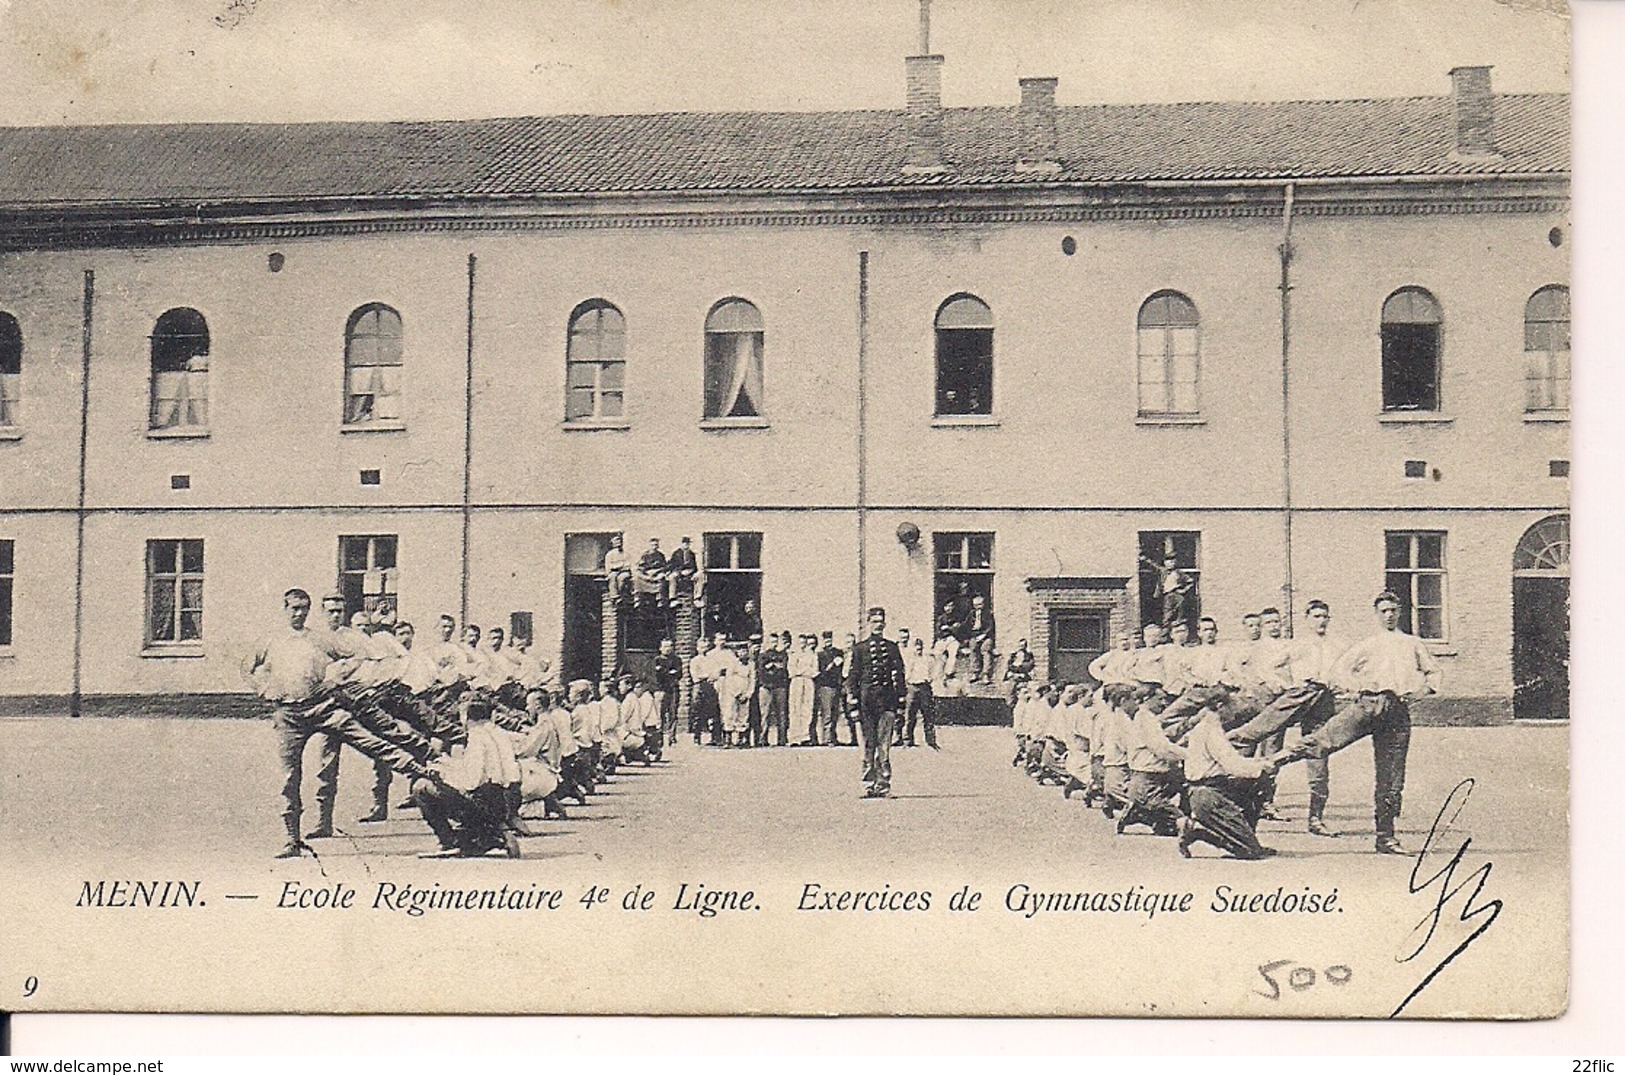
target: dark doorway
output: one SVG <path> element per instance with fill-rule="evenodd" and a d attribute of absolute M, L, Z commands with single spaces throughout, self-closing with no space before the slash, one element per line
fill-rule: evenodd
<path fill-rule="evenodd" d="M 1201 614 L 1200 567 L 1200 531 L 1141 531 L 1138 536 L 1138 583 L 1140 624 L 1158 623 L 1169 627 L 1176 621 L 1185 622 L 1193 637 Z"/>
<path fill-rule="evenodd" d="M 603 605 L 606 584 L 603 563 L 604 554 L 609 548 L 609 534 L 567 534 L 565 540 L 565 560 L 563 625 L 564 633 L 561 649 L 561 678 L 564 683 L 584 678 L 596 683 L 602 675 L 613 670 L 602 668 L 604 636 Z"/>
<path fill-rule="evenodd" d="M 1567 719 L 1569 715 L 1569 517 L 1553 515 L 1535 524 L 1524 534 L 1514 554 L 1512 667 L 1514 684 L 1513 709 L 1515 719 Z"/>
<path fill-rule="evenodd" d="M 1082 683 L 1089 679 L 1088 670 L 1090 663 L 1109 647 L 1109 612 L 1103 611 L 1053 610 L 1050 615 L 1050 632 L 1049 677 L 1052 682 Z"/>

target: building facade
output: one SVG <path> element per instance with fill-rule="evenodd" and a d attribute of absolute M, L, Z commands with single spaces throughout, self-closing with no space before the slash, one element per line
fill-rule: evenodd
<path fill-rule="evenodd" d="M 705 569 L 706 622 L 736 628 L 747 597 L 771 630 L 851 632 L 870 603 L 920 633 L 946 601 L 982 593 L 996 616 L 999 650 L 1029 638 L 1044 675 L 1072 676 L 1117 633 L 1159 615 L 1157 567 L 1170 557 L 1196 579 L 1197 604 L 1234 639 L 1243 612 L 1329 600 L 1341 634 L 1364 633 L 1377 590 L 1400 591 L 1409 628 L 1430 641 L 1445 671 L 1444 718 L 1566 715 L 1568 431 L 1567 97 L 1492 95 L 1486 68 L 1457 69 L 1449 97 L 1384 101 L 1057 109 L 1053 80 L 1024 80 L 1020 108 L 942 109 L 936 87 L 941 57 L 910 58 L 909 108 L 893 113 L 591 117 L 405 125 L 34 129 L 0 132 L 0 707 L 131 696 L 228 695 L 245 690 L 240 667 L 290 586 L 339 591 L 357 608 L 389 601 L 423 630 L 442 613 L 519 631 L 574 676 L 648 647 L 651 628 L 622 622 L 603 596 L 602 553 L 617 532 L 634 560 L 652 537 L 669 553 L 688 535 Z"/>

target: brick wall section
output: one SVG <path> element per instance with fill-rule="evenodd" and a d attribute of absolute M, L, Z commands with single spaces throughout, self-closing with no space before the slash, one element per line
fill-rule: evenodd
<path fill-rule="evenodd" d="M 1043 682 L 1049 680 L 1050 634 L 1050 619 L 1052 610 L 1106 610 L 1109 614 L 1108 646 L 1123 630 L 1131 630 L 1135 627 L 1126 580 L 1116 579 L 1084 580 L 1058 580 L 1028 579 L 1028 587 L 1031 593 L 1031 624 L 1029 632 L 1029 647 L 1035 657 L 1035 682 Z"/>

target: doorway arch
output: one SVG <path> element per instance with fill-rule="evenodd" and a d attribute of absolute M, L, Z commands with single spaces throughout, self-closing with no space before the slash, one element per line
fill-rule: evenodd
<path fill-rule="evenodd" d="M 1521 537 L 1513 554 L 1513 639 L 1512 643 L 1513 711 L 1514 719 L 1567 719 L 1569 715 L 1569 669 L 1570 521 L 1566 513 L 1536 521 Z"/>

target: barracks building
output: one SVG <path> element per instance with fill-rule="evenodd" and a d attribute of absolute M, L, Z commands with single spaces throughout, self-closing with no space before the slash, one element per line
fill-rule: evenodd
<path fill-rule="evenodd" d="M 732 626 L 752 599 L 770 630 L 855 632 L 864 606 L 886 605 L 893 625 L 927 631 L 944 600 L 982 593 L 995 613 L 999 651 L 1029 638 L 1043 676 L 1075 678 L 1116 633 L 1160 616 L 1156 569 L 1169 555 L 1196 580 L 1200 609 L 1236 640 L 1243 612 L 1328 600 L 1345 639 L 1368 632 L 1373 594 L 1390 587 L 1444 669 L 1446 693 L 1418 716 L 1486 721 L 1566 716 L 1569 468 L 1568 97 L 1494 94 L 1488 67 L 1439 72 L 1439 96 L 1398 99 L 1059 107 L 1054 79 L 1021 79 L 1018 107 L 943 107 L 940 55 L 906 59 L 906 107 L 889 111 L 537 117 L 447 122 L 19 128 L 0 131 L 0 710 L 185 706 L 177 697 L 241 696 L 241 660 L 278 620 L 282 590 L 340 591 L 354 610 L 392 603 L 423 632 L 443 613 L 528 636 L 567 678 L 643 660 L 666 629 L 690 652 L 699 609 L 652 626 L 605 598 L 603 555 L 616 532 L 634 561 L 652 536 L 668 554 L 688 535 L 705 573 L 705 617 Z"/>

